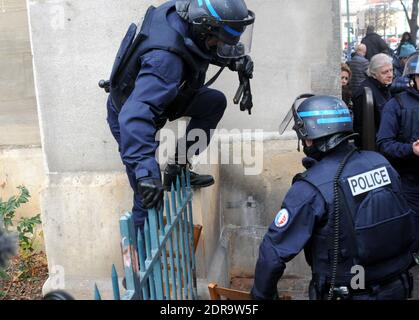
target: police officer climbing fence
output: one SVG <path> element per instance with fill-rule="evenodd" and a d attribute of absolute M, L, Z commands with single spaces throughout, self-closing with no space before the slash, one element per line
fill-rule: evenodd
<path fill-rule="evenodd" d="M 131 25 L 118 51 L 109 81 L 102 81 L 98 84 L 110 93 L 107 104 L 109 126 L 114 137 L 118 143 L 120 152 L 134 195 L 133 213 L 136 227 L 142 229 L 148 208 L 162 207 L 163 189 L 169 189 L 179 174 L 189 167 L 190 160 L 187 150 L 197 141 L 186 141 L 186 149 L 178 148 L 174 158 L 170 160 L 164 171 L 164 181 L 162 185 L 160 169 L 155 157 L 158 143 L 155 139 L 157 131 L 163 127 L 167 120 L 172 121 L 184 116 L 191 117 L 185 136 L 194 129 L 203 130 L 206 135 L 205 148 L 211 139 L 211 131 L 216 128 L 224 113 L 227 103 L 225 95 L 219 91 L 209 88 L 226 66 L 239 74 L 240 86 L 233 102 L 240 103 L 240 110 L 250 112 L 253 105 L 249 81 L 253 73 L 253 62 L 248 54 L 251 47 L 252 33 L 255 16 L 253 12 L 248 10 L 243 0 L 222 1 L 218 0 L 186 0 L 181 1 L 169 1 L 157 7 L 149 7 L 141 26 Z M 191 184 L 193 188 L 207 187 L 215 183 L 211 175 L 200 175 L 191 171 Z M 205 78 L 209 64 L 220 66 L 220 71 L 205 84 Z"/>
<path fill-rule="evenodd" d="M 406 299 L 410 296 L 413 285 L 409 270 L 415 263 L 414 255 L 419 232 L 418 224 L 419 216 L 408 205 L 402 194 L 399 175 L 386 159 L 378 153 L 358 150 L 351 141 L 354 137 L 352 119 L 345 103 L 338 98 L 327 96 L 301 95 L 296 101 L 280 127 L 280 132 L 284 132 L 290 121 L 294 117 L 294 128 L 307 156 L 303 161 L 306 171 L 295 176 L 292 186 L 286 195 L 281 208 L 267 232 L 261 244 L 255 272 L 255 282 L 251 292 L 253 299 L 274 299 L 277 295 L 277 284 L 285 269 L 286 263 L 304 249 L 306 260 L 312 270 L 312 278 L 309 288 L 309 297 L 316 300 L 333 299 L 363 300 Z"/>

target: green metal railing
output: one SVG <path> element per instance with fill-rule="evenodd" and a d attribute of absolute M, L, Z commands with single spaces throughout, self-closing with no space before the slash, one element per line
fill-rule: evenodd
<path fill-rule="evenodd" d="M 177 177 L 176 188 L 172 186 L 171 191 L 164 194 L 164 207 L 158 212 L 154 209 L 149 210 L 143 232 L 138 231 L 136 236 L 132 214 L 127 212 L 120 220 L 121 245 L 126 286 L 125 292 L 121 295 L 118 280 L 118 276 L 115 266 L 112 266 L 112 277 L 113 295 L 115 300 L 197 300 L 195 248 L 194 247 L 194 229 L 192 211 L 192 193 L 190 182 L 189 171 L 185 176 Z M 95 300 L 101 300 L 101 294 L 95 284 Z"/>

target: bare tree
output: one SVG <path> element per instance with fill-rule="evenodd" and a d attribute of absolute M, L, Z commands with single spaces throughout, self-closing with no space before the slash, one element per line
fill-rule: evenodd
<path fill-rule="evenodd" d="M 395 18 L 396 10 L 391 6 L 392 0 L 388 0 L 378 4 L 370 7 L 366 13 L 365 18 L 367 25 L 374 25 L 376 32 L 384 35 L 384 39 L 386 37 L 388 29 L 395 26 Z"/>
<path fill-rule="evenodd" d="M 409 23 L 410 31 L 412 38 L 416 40 L 416 37 L 418 29 L 418 25 L 417 21 L 418 17 L 418 4 L 419 0 L 412 0 L 412 9 L 410 17 L 409 18 L 409 13 L 407 8 L 406 5 L 403 0 L 399 0 L 402 5 L 408 22 Z"/>

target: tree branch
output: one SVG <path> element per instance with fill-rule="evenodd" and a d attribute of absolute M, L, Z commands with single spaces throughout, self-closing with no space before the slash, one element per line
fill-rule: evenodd
<path fill-rule="evenodd" d="M 418 0 L 413 0 L 412 7 L 412 15 L 411 20 L 413 21 L 417 20 L 418 12 Z"/>
<path fill-rule="evenodd" d="M 402 3 L 403 9 L 404 11 L 408 22 L 410 22 L 410 20 L 409 16 L 408 11 L 403 1 L 401 0 L 400 1 L 401 5 Z"/>

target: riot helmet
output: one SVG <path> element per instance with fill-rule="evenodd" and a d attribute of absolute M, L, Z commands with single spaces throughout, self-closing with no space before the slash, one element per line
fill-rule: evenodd
<path fill-rule="evenodd" d="M 343 100 L 330 96 L 317 96 L 310 94 L 305 94 L 298 96 L 286 117 L 280 125 L 280 134 L 283 134 L 293 118 L 294 124 L 292 129 L 296 132 L 299 140 L 313 140 L 316 147 L 320 152 L 326 152 L 334 148 L 350 137 L 353 132 L 353 121 L 349 109 Z"/>
<path fill-rule="evenodd" d="M 414 78 L 415 75 L 419 74 L 419 54 L 417 53 L 416 53 L 410 57 L 407 61 L 405 65 L 403 76 L 407 77 Z"/>
<path fill-rule="evenodd" d="M 247 55 L 251 49 L 253 26 L 255 19 L 255 14 L 249 10 L 243 0 L 192 0 L 184 1 L 177 1 L 176 6 L 178 11 L 187 9 L 187 13 L 179 14 L 192 25 L 193 40 L 203 43 L 212 37 L 216 40 L 214 47 L 214 53 L 219 57 L 224 59 L 237 58 Z"/>

